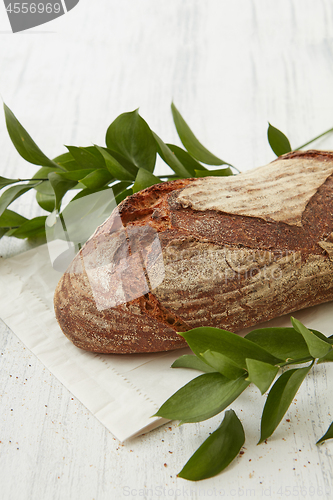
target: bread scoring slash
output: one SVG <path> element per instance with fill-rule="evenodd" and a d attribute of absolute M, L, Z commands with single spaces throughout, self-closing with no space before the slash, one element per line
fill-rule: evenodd
<path fill-rule="evenodd" d="M 236 176 L 177 180 L 154 185 L 125 199 L 84 245 L 60 280 L 54 295 L 55 313 L 62 331 L 76 346 L 89 351 L 104 353 L 136 353 L 165 351 L 184 347 L 186 343 L 178 333 L 200 326 L 214 326 L 235 332 L 267 320 L 333 299 L 333 152 L 310 151 L 288 153 L 269 164 Z"/>

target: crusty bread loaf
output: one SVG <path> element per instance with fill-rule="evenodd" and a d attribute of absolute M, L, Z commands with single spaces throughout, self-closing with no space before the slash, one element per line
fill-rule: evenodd
<path fill-rule="evenodd" d="M 83 247 L 59 282 L 54 299 L 56 317 L 64 333 L 76 346 L 90 351 L 108 353 L 132 353 L 164 351 L 184 347 L 186 342 L 176 333 L 200 326 L 213 326 L 236 331 L 293 311 L 333 299 L 333 152 L 310 151 L 285 154 L 270 164 L 233 177 L 210 177 L 178 180 L 155 185 L 125 199 Z"/>

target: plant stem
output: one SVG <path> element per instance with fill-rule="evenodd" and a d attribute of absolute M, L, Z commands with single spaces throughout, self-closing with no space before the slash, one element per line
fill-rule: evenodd
<path fill-rule="evenodd" d="M 62 213 L 58 213 L 59 218 L 65 235 L 66 240 L 69 245 L 69 249 L 71 247 L 70 243 L 71 243 L 68 233 L 64 218 Z"/>
<path fill-rule="evenodd" d="M 311 140 L 300 146 L 293 151 L 295 151 L 299 150 L 310 144 L 316 140 L 324 136 L 325 135 L 330 133 L 333 132 L 333 128 L 330 129 L 317 136 Z"/>
<path fill-rule="evenodd" d="M 17 182 L 33 181 L 45 181 L 49 179 L 47 179 L 43 178 L 45 179 L 31 178 L 33 179 L 18 179 Z"/>
<path fill-rule="evenodd" d="M 299 358 L 301 359 L 296 359 L 284 362 L 285 363 L 278 364 L 278 365 L 280 368 L 291 365 L 304 363 L 312 360 L 312 358 L 308 356 L 309 357 Z"/>
<path fill-rule="evenodd" d="M 170 174 L 172 175 L 164 175 L 156 176 L 161 179 L 166 178 L 173 178 L 177 179 L 180 177 L 175 174 Z M 230 167 L 234 169 L 239 173 L 241 173 L 241 171 L 236 167 L 232 165 L 228 164 L 226 164 L 227 166 L 221 168 L 226 168 Z"/>

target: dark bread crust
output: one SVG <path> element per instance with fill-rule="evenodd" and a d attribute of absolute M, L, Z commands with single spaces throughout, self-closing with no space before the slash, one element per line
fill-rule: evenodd
<path fill-rule="evenodd" d="M 54 297 L 54 306 L 57 319 L 65 335 L 78 347 L 92 352 L 121 353 L 156 352 L 175 349 L 186 346 L 186 342 L 175 331 L 187 331 L 190 327 L 174 314 L 163 307 L 151 292 L 124 304 L 98 312 L 88 278 L 85 272 L 72 273 L 74 262 L 60 280 L 56 289 Z M 184 179 L 152 186 L 125 199 L 118 207 L 123 226 L 144 226 L 151 217 L 156 207 L 160 207 L 165 202 L 167 195 L 175 189 L 179 189 L 189 184 L 192 180 Z M 94 255 L 95 248 L 105 246 L 105 240 L 112 231 L 117 223 L 113 214 L 96 232 L 93 239 L 89 240 L 74 260 L 76 264 L 84 250 L 86 255 Z M 158 231 L 162 228 L 169 227 L 168 217 L 166 213 L 159 221 L 152 221 L 152 227 Z"/>
<path fill-rule="evenodd" d="M 178 195 L 187 187 L 196 183 L 199 179 L 183 179 L 155 185 L 125 199 L 118 207 L 120 218 L 127 235 L 140 228 L 150 227 L 158 233 L 166 271 L 165 279 L 160 286 L 131 301 L 98 311 L 86 272 L 77 272 L 78 265 L 84 267 L 88 258 L 95 259 L 97 254 L 108 255 L 111 233 L 116 233 L 119 222 L 114 214 L 100 227 L 79 253 L 57 286 L 54 301 L 56 317 L 65 335 L 77 346 L 90 351 L 112 353 L 156 352 L 184 347 L 186 343 L 177 333 L 199 326 L 214 326 L 235 331 L 289 312 L 333 299 L 333 263 L 327 250 L 333 230 L 333 175 L 329 175 L 309 200 L 302 214 L 302 226 L 214 210 L 199 211 L 184 205 Z M 283 160 L 316 160 L 320 169 L 320 163 L 333 164 L 333 152 L 311 151 L 290 153 L 272 163 L 272 167 Z M 281 277 L 273 281 L 262 274 L 268 269 L 281 271 Z M 112 257 L 120 261 L 127 243 L 119 241 L 117 251 Z M 212 266 L 213 262 L 229 276 L 227 280 L 220 276 Z M 140 273 L 140 265 L 131 269 L 133 276 Z M 131 288 L 136 286 L 134 279 Z"/>

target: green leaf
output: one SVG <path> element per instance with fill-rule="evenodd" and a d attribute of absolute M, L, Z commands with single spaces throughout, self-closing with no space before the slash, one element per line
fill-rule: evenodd
<path fill-rule="evenodd" d="M 252 359 L 246 359 L 248 374 L 247 380 L 255 384 L 260 390 L 262 395 L 267 391 L 274 379 L 280 367 L 273 366 L 270 364 L 260 361 Z"/>
<path fill-rule="evenodd" d="M 217 371 L 226 377 L 230 379 L 235 379 L 240 377 L 246 374 L 246 371 L 238 366 L 238 365 L 226 356 L 218 352 L 208 350 L 200 355 L 205 361 L 207 363 L 216 371 Z"/>
<path fill-rule="evenodd" d="M 243 427 L 240 421 L 234 411 L 231 409 L 226 411 L 223 421 L 216 431 L 211 434 L 191 457 L 177 476 L 189 480 L 196 481 L 212 477 L 223 471 L 237 456 L 245 441 L 245 435 Z"/>
<path fill-rule="evenodd" d="M 15 183 L 20 182 L 20 180 L 18 179 L 13 179 L 5 178 L 0 176 L 0 189 L 2 189 L 2 188 Z"/>
<path fill-rule="evenodd" d="M 138 168 L 143 168 L 151 172 L 155 171 L 154 170 L 156 159 L 156 145 L 151 131 L 148 125 L 145 121 L 139 114 L 138 110 L 131 112 L 122 114 L 115 119 L 109 127 L 106 134 L 106 144 L 108 148 L 119 153 Z"/>
<path fill-rule="evenodd" d="M 135 166 L 135 174 L 133 174 L 133 169 L 130 171 L 123 167 L 112 155 L 109 151 L 105 149 L 98 146 L 95 146 L 100 152 L 104 159 L 106 168 L 110 173 L 113 177 L 119 180 L 134 180 L 136 176 L 137 170 Z"/>
<path fill-rule="evenodd" d="M 133 194 L 132 189 L 127 189 L 118 194 L 115 199 L 116 199 L 116 203 L 118 204 L 122 201 L 127 197 L 132 195 Z"/>
<path fill-rule="evenodd" d="M 195 170 L 195 176 L 196 178 L 212 176 L 230 176 L 234 174 L 230 168 L 231 167 L 226 167 L 226 168 L 214 170 Z"/>
<path fill-rule="evenodd" d="M 202 171 L 208 170 L 204 166 L 195 160 L 188 152 L 181 148 L 175 145 L 171 144 L 166 144 L 167 146 L 191 175 L 193 177 L 195 177 L 195 170 L 204 170 Z M 164 161 L 166 161 L 165 158 Z"/>
<path fill-rule="evenodd" d="M 74 160 L 74 159 L 70 152 L 67 152 L 63 154 L 56 157 L 53 161 L 59 165 L 61 167 L 67 171 L 73 171 L 78 170 L 83 168 Z"/>
<path fill-rule="evenodd" d="M 49 211 L 53 211 L 55 206 L 55 197 L 53 189 L 48 177 L 50 173 L 56 172 L 60 175 L 62 175 L 62 171 L 59 169 L 48 167 L 41 167 L 32 178 L 41 179 L 46 179 L 42 182 L 40 182 L 35 186 L 36 194 L 36 200 L 39 205 L 45 210 Z"/>
<path fill-rule="evenodd" d="M 23 223 L 19 228 L 11 230 L 9 235 L 14 237 L 23 239 L 32 237 L 41 236 L 45 235 L 45 226 L 46 216 L 39 216 L 41 217 L 36 217 Z"/>
<path fill-rule="evenodd" d="M 51 212 L 55 209 L 55 205 L 56 199 L 54 194 L 48 195 L 50 194 L 45 194 L 42 192 L 37 192 L 36 195 L 36 200 L 40 207 L 44 210 Z"/>
<path fill-rule="evenodd" d="M 274 127 L 269 123 L 267 134 L 268 140 L 272 150 L 278 157 L 291 151 L 292 151 L 290 143 L 288 139 L 281 131 Z"/>
<path fill-rule="evenodd" d="M 38 192 L 43 194 L 52 196 L 54 193 L 52 186 L 49 180 L 44 180 L 46 181 L 40 182 L 36 185 L 34 189 Z"/>
<path fill-rule="evenodd" d="M 61 203 L 63 197 L 69 189 L 76 185 L 76 181 L 69 181 L 65 179 L 64 179 L 59 175 L 58 174 L 53 172 L 49 174 L 49 180 L 53 189 L 56 198 L 55 209 L 58 210 L 60 209 Z"/>
<path fill-rule="evenodd" d="M 0 199 L 0 215 L 2 215 L 6 208 L 16 199 L 37 185 L 35 184 L 29 183 L 31 184 L 26 184 L 22 185 L 22 184 L 8 188 L 1 196 Z"/>
<path fill-rule="evenodd" d="M 227 163 L 222 160 L 211 153 L 200 143 L 191 130 L 173 103 L 172 103 L 171 107 L 174 121 L 177 131 L 182 143 L 191 156 L 197 160 L 206 164 L 213 165 L 221 165 Z"/>
<path fill-rule="evenodd" d="M 310 354 L 315 358 L 320 358 L 324 356 L 332 349 L 332 345 L 327 341 L 322 340 L 316 335 L 305 327 L 300 321 L 292 317 L 291 316 L 291 321 L 294 329 L 302 335 L 308 347 Z"/>
<path fill-rule="evenodd" d="M 153 133 L 157 146 L 158 146 L 157 150 L 160 156 L 180 178 L 191 178 L 192 175 L 179 160 L 177 157 L 161 139 L 154 133 Z"/>
<path fill-rule="evenodd" d="M 112 188 L 108 186 L 104 186 L 106 187 L 98 188 L 100 189 L 93 190 L 86 188 L 82 189 L 79 193 L 72 198 L 71 203 L 74 201 L 93 194 L 99 192 L 101 192 L 105 190 L 109 190 Z M 111 195 L 112 197 L 112 194 Z"/>
<path fill-rule="evenodd" d="M 160 179 L 149 172 L 147 170 L 140 168 L 139 170 L 132 189 L 133 189 L 133 193 L 135 193 L 153 185 L 160 183 L 162 183 Z"/>
<path fill-rule="evenodd" d="M 88 188 L 93 190 L 104 186 L 109 183 L 114 179 L 112 175 L 107 169 L 103 168 L 104 169 L 98 169 L 93 171 L 86 176 L 82 179 L 79 181 Z"/>
<path fill-rule="evenodd" d="M 67 180 L 77 181 L 77 182 L 81 180 L 91 173 L 96 171 L 94 170 L 96 169 L 79 169 L 81 170 L 76 170 L 65 172 L 60 173 L 58 174 L 62 179 Z"/>
<path fill-rule="evenodd" d="M 7 234 L 8 230 L 8 228 L 4 228 L 0 227 L 0 239 Z"/>
<path fill-rule="evenodd" d="M 313 359 L 309 352 L 307 345 L 301 334 L 292 328 L 281 328 L 276 327 L 272 328 L 263 328 L 254 330 L 248 333 L 245 338 L 253 342 L 269 352 L 274 356 L 283 360 L 292 362 L 298 360 L 309 360 Z"/>
<path fill-rule="evenodd" d="M 113 159 L 114 159 L 130 174 L 134 180 L 138 171 L 138 168 L 126 158 L 124 156 L 117 152 L 107 148 L 101 148 L 103 149 L 111 155 Z"/>
<path fill-rule="evenodd" d="M 326 362 L 333 362 L 333 351 L 332 349 L 329 353 L 322 357 L 318 359 L 317 364 L 323 363 Z"/>
<path fill-rule="evenodd" d="M 99 225 L 103 223 L 111 213 L 116 206 L 116 202 L 111 189 L 107 189 L 92 193 L 88 196 L 71 201 L 64 209 L 59 217 L 50 217 L 47 222 L 48 239 L 63 239 L 67 238 L 74 243 L 79 243 L 83 244 L 93 233 Z M 66 232 L 64 230 L 65 226 Z"/>
<path fill-rule="evenodd" d="M 280 363 L 281 359 L 277 358 L 253 342 L 231 332 L 216 328 L 210 327 L 200 327 L 188 331 L 184 333 L 178 333 L 183 336 L 191 349 L 197 356 L 209 349 L 221 353 L 232 361 L 238 366 L 246 370 L 247 369 L 246 358 L 257 359 L 274 365 Z"/>
<path fill-rule="evenodd" d="M 97 169 L 104 168 L 104 162 L 102 156 L 96 148 L 92 147 L 86 147 L 66 146 L 72 156 L 81 169 L 88 169 L 92 170 Z"/>
<path fill-rule="evenodd" d="M 218 373 L 205 373 L 192 380 L 180 389 L 165 402 L 154 416 L 158 416 L 173 420 L 181 420 L 181 423 L 196 422 L 202 421 L 210 418 L 219 413 L 232 403 L 244 390 L 249 384 L 244 377 L 235 380 L 231 380 Z"/>
<path fill-rule="evenodd" d="M 105 166 L 103 158 L 100 151 L 96 147 L 95 145 L 91 145 L 93 146 L 84 147 L 83 149 L 87 152 L 94 156 L 96 160 L 96 167 L 99 166 L 99 168 L 105 168 Z"/>
<path fill-rule="evenodd" d="M 133 182 L 120 182 L 114 184 L 110 187 L 111 186 L 107 186 L 97 189 L 93 190 L 86 188 L 81 190 L 71 201 L 71 202 L 90 195 L 94 193 L 112 189 L 112 195 L 110 192 L 110 197 L 114 197 L 118 205 L 123 199 L 133 194 L 132 189 L 127 189 Z"/>
<path fill-rule="evenodd" d="M 326 336 L 322 333 L 316 330 L 312 329 L 311 332 L 317 336 L 319 338 L 326 342 L 327 342 L 332 345 L 333 343 L 333 339 L 332 337 L 328 337 Z"/>
<path fill-rule="evenodd" d="M 214 369 L 195 355 L 183 355 L 174 361 L 174 363 L 170 366 L 173 368 L 188 368 L 196 370 L 200 370 L 200 371 L 209 373 L 216 372 L 216 370 Z"/>
<path fill-rule="evenodd" d="M 312 366 L 312 363 L 309 367 L 292 369 L 285 372 L 279 377 L 271 389 L 266 400 L 262 415 L 261 426 L 261 435 L 259 444 L 271 436 L 274 431 L 279 424 L 295 396 L 302 382 Z"/>
<path fill-rule="evenodd" d="M 315 443 L 318 444 L 323 443 L 325 441 L 329 439 L 333 439 L 333 422 L 332 422 L 325 434 Z"/>
<path fill-rule="evenodd" d="M 115 197 L 120 194 L 128 188 L 132 183 L 130 182 L 120 182 L 113 184 L 111 187 L 113 191 L 113 193 Z"/>
<path fill-rule="evenodd" d="M 6 209 L 2 214 L 0 217 L 0 227 L 9 228 L 15 227 L 19 226 L 29 219 L 27 219 L 21 215 L 13 211 Z"/>
<path fill-rule="evenodd" d="M 56 172 L 60 174 L 63 171 L 58 167 L 42 167 L 33 175 L 32 179 L 43 179 L 48 180 L 48 177 L 49 173 L 54 172 Z"/>
<path fill-rule="evenodd" d="M 56 172 L 60 175 L 62 175 L 62 171 L 59 169 L 48 167 L 41 167 L 36 173 L 33 177 L 33 179 L 44 179 L 44 181 L 39 183 L 35 186 L 35 190 L 41 195 L 37 198 L 37 193 L 36 198 L 37 202 L 41 201 L 42 205 L 39 205 L 43 208 L 46 199 L 52 199 L 48 197 L 54 198 L 54 192 L 50 182 L 48 179 L 48 175 L 51 173 Z"/>
<path fill-rule="evenodd" d="M 4 104 L 6 124 L 9 135 L 18 153 L 27 161 L 33 164 L 54 167 L 58 167 L 58 165 L 47 157 L 39 148 L 9 108 Z"/>
<path fill-rule="evenodd" d="M 71 201 L 74 201 L 81 198 L 88 196 L 97 192 L 101 192 L 105 190 L 110 190 L 111 188 L 114 196 L 117 204 L 118 204 L 124 199 L 128 196 L 133 195 L 132 189 L 127 189 L 133 182 L 120 182 L 115 184 L 110 187 L 106 186 L 99 189 L 93 190 L 86 188 L 79 192 Z"/>
<path fill-rule="evenodd" d="M 68 151 L 64 153 L 60 155 L 59 155 L 53 159 L 54 162 L 61 165 L 66 164 L 64 163 L 73 161 L 73 158 L 71 154 Z"/>

